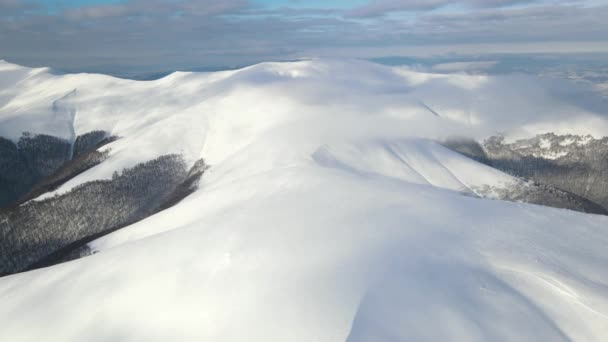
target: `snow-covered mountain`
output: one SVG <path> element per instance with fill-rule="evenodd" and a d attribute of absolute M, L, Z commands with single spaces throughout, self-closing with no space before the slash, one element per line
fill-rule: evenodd
<path fill-rule="evenodd" d="M 607 107 L 601 98 L 579 97 L 580 86 L 519 75 L 501 77 L 429 74 L 357 61 L 314 60 L 291 63 L 266 63 L 239 70 L 213 73 L 175 73 L 155 81 L 133 81 L 92 74 L 60 75 L 46 69 L 30 69 L 0 61 L 0 150 L 1 187 L 19 183 L 4 197 L 14 205 L 0 210 L 1 254 L 3 273 L 12 273 L 92 254 L 66 263 L 0 278 L 0 340 L 113 341 L 254 341 L 561 340 L 602 341 L 608 337 L 608 217 L 524 203 L 528 202 L 601 214 L 605 208 L 583 193 L 547 181 L 547 173 L 520 174 L 503 156 L 511 153 L 543 160 L 561 160 L 566 145 L 583 147 L 583 136 L 601 151 L 608 132 Z M 557 151 L 546 151 L 549 140 L 566 135 Z M 456 135 L 479 143 L 448 143 Z M 498 132 L 504 137 L 497 146 L 489 143 Z M 600 155 L 584 152 L 581 163 Z"/>

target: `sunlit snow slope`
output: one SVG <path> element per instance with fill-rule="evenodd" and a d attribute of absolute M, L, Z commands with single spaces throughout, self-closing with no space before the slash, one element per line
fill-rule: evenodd
<path fill-rule="evenodd" d="M 496 77 L 428 74 L 362 62 L 317 60 L 293 63 L 266 63 L 227 73 L 175 73 L 157 81 L 138 82 L 97 75 L 56 75 L 45 69 L 30 69 L 0 62 L 0 136 L 16 139 L 25 131 L 68 138 L 99 129 L 122 138 L 103 147 L 110 151 L 110 158 L 57 189 L 61 194 L 86 181 L 111 178 L 113 172 L 170 153 L 181 153 L 190 164 L 203 157 L 210 168 L 201 181 L 199 190 L 175 206 L 89 244 L 98 254 L 45 269 L 0 278 L 0 341 L 378 341 L 568 341 L 606 341 L 608 333 L 608 217 L 524 204 L 476 198 L 478 187 L 506 187 L 519 180 L 454 152 L 434 142 L 455 135 L 482 138 L 502 131 L 510 140 L 545 132 L 608 135 L 605 103 L 575 96 L 584 90 L 565 83 L 548 83 L 525 76 Z"/>

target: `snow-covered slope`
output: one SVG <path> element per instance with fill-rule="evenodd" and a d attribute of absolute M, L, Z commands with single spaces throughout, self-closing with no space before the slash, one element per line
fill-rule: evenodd
<path fill-rule="evenodd" d="M 60 341 L 244 341 L 559 340 L 602 341 L 608 337 L 608 218 L 532 205 L 473 198 L 479 186 L 506 187 L 519 180 L 445 148 L 433 141 L 456 134 L 482 138 L 500 131 L 514 138 L 549 131 L 607 136 L 608 124 L 598 104 L 581 103 L 564 93 L 577 91 L 569 85 L 549 85 L 525 76 L 494 77 L 425 74 L 355 61 L 314 61 L 291 63 L 267 63 L 235 71 L 205 74 L 176 73 L 156 81 L 137 82 L 96 75 L 54 75 L 45 70 L 32 70 L 1 63 L 0 71 L 12 80 L 0 83 L 0 135 L 16 139 L 22 130 L 70 138 L 94 130 L 103 130 L 122 138 L 104 147 L 110 150 L 110 158 L 57 189 L 61 193 L 90 180 L 110 178 L 113 172 L 168 153 L 182 153 L 189 163 L 203 157 L 211 167 L 203 177 L 198 191 L 173 207 L 91 243 L 97 254 L 53 267 L 0 278 L 0 340 L 33 341 L 42 337 Z"/>
<path fill-rule="evenodd" d="M 590 103 L 578 103 L 576 97 L 562 95 L 578 90 L 567 84 L 550 83 L 524 76 L 491 77 L 481 76 L 427 74 L 355 61 L 305 61 L 294 63 L 264 63 L 240 70 L 215 73 L 190 73 L 178 72 L 156 81 L 139 82 L 89 74 L 55 75 L 44 69 L 29 69 L 2 62 L 0 67 L 3 77 L 0 113 L 0 136 L 16 139 L 25 131 L 70 139 L 93 130 L 101 130 L 123 138 L 106 147 L 113 150 L 112 158 L 99 167 L 67 184 L 62 191 L 89 180 L 110 177 L 113 171 L 171 153 L 181 153 L 190 163 L 203 157 L 213 166 L 257 139 L 273 138 L 278 134 L 305 141 L 312 145 L 360 137 L 389 139 L 413 136 L 429 138 L 439 138 L 456 134 L 478 137 L 484 137 L 500 131 L 509 133 L 513 138 L 551 131 L 557 133 L 582 133 L 602 137 L 608 130 L 608 123 Z"/>

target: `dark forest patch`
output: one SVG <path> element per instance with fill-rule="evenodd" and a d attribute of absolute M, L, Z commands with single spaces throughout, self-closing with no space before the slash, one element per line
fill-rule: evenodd
<path fill-rule="evenodd" d="M 502 136 L 491 137 L 482 143 L 467 138 L 453 139 L 443 142 L 443 145 L 466 156 L 516 177 L 531 181 L 532 187 L 527 187 L 520 195 L 509 194 L 517 200 L 590 213 L 608 214 L 608 138 L 594 139 L 588 136 L 560 135 L 549 133 L 507 144 Z M 542 155 L 550 155 L 555 157 L 547 158 Z"/>
<path fill-rule="evenodd" d="M 41 195 L 57 189 L 67 181 L 101 163 L 109 156 L 110 150 L 98 151 L 101 147 L 117 139 L 102 131 L 94 131 L 77 137 L 73 144 L 65 140 L 49 136 L 24 133 L 17 143 L 0 137 L 0 206 L 4 206 L 0 211 L 0 276 L 54 264 L 88 254 L 86 244 L 104 235 L 136 222 L 174 205 L 196 190 L 200 178 L 206 169 L 205 163 L 200 159 L 190 170 L 180 155 L 166 155 L 115 173 L 111 180 L 100 180 L 84 183 L 66 193 L 38 201 L 32 201 Z"/>
<path fill-rule="evenodd" d="M 47 135 L 35 135 L 25 132 L 16 143 L 10 140 L 0 137 L 0 208 L 19 204 L 59 185 L 103 161 L 107 154 L 95 150 L 113 141 L 117 138 L 110 136 L 104 131 L 94 131 L 77 137 L 73 147 L 70 141 Z"/>

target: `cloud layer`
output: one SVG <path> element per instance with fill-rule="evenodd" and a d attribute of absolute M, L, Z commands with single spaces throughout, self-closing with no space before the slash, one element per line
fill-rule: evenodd
<path fill-rule="evenodd" d="M 396 12 L 416 12 L 433 10 L 452 5 L 464 5 L 465 7 L 482 8 L 498 8 L 520 4 L 531 3 L 538 2 L 535 0 L 462 0 L 458 2 L 446 0 L 411 0 L 407 1 L 401 0 L 371 0 L 367 5 L 356 7 L 347 14 L 353 17 L 374 17 Z"/>
<path fill-rule="evenodd" d="M 567 52 L 570 46 L 564 42 L 584 42 L 590 51 L 606 45 L 608 6 L 590 1 L 492 0 L 462 0 L 457 2 L 444 0 L 372 0 L 366 4 L 352 7 L 330 6 L 305 8 L 301 3 L 286 1 L 284 6 L 266 6 L 246 0 L 146 0 L 133 0 L 109 4 L 83 6 L 51 10 L 40 3 L 22 0 L 0 0 L 0 58 L 31 65 L 49 65 L 65 69 L 122 68 L 177 69 L 198 66 L 223 66 L 238 65 L 273 59 L 287 59 L 320 55 L 334 57 L 370 57 L 385 54 L 397 54 L 405 48 L 418 54 L 459 51 L 459 47 L 488 44 L 503 44 L 507 46 L 554 45 Z"/>

